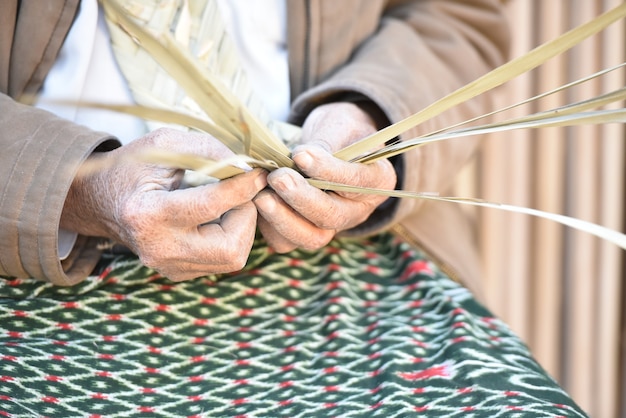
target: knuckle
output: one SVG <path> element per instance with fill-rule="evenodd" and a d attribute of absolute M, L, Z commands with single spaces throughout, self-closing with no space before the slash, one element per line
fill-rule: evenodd
<path fill-rule="evenodd" d="M 317 223 L 318 228 L 325 230 L 330 230 L 339 229 L 350 222 L 354 215 L 353 211 L 338 211 L 331 212 L 330 216 L 322 217 Z"/>
<path fill-rule="evenodd" d="M 215 221 L 220 218 L 222 214 L 217 210 L 210 205 L 207 201 L 195 200 L 189 200 L 186 206 L 182 212 L 177 214 L 185 219 L 204 219 L 204 222 L 211 222 Z"/>
<path fill-rule="evenodd" d="M 166 149 L 171 148 L 172 144 L 175 143 L 176 139 L 180 137 L 181 132 L 175 129 L 167 127 L 161 127 L 154 130 L 143 136 L 139 142 L 143 145 L 145 145 L 153 147 Z"/>
<path fill-rule="evenodd" d="M 250 249 L 252 244 L 248 242 L 249 240 L 244 238 L 240 238 L 223 248 L 220 255 L 222 263 L 228 271 L 234 271 L 242 269 L 246 265 Z"/>
<path fill-rule="evenodd" d="M 238 260 L 232 263 L 230 267 L 231 267 L 230 271 L 238 271 L 242 269 L 246 266 L 247 262 L 247 256 L 241 255 Z"/>
<path fill-rule="evenodd" d="M 139 257 L 142 264 L 147 267 L 158 272 L 161 275 L 174 282 L 179 282 L 192 279 L 201 275 L 192 269 L 191 269 L 189 264 L 177 260 L 171 257 L 162 257 L 160 251 L 144 252 Z"/>
<path fill-rule="evenodd" d="M 313 251 L 318 250 L 326 246 L 332 240 L 334 236 L 334 232 L 330 231 L 325 231 L 318 234 L 313 234 L 310 239 L 302 245 L 302 248 L 306 250 Z"/>
<path fill-rule="evenodd" d="M 172 128 L 162 127 L 159 128 L 151 132 L 150 136 L 152 140 L 153 140 L 155 144 L 159 144 L 165 141 L 168 141 L 169 139 L 172 135 L 174 131 Z"/>
<path fill-rule="evenodd" d="M 162 215 L 159 211 L 156 206 L 140 207 L 130 204 L 125 204 L 119 210 L 118 215 L 120 223 L 125 226 L 128 231 L 132 231 L 133 235 L 140 235 L 153 229 L 155 225 L 160 225 L 162 220 Z"/>
<path fill-rule="evenodd" d="M 289 253 L 297 248 L 296 245 L 280 242 L 282 243 L 269 243 L 269 245 L 276 253 L 283 254 Z"/>
<path fill-rule="evenodd" d="M 236 271 L 242 269 L 247 264 L 248 254 L 242 251 L 235 251 L 231 249 L 225 257 L 225 269 L 230 272 L 231 271 Z"/>
<path fill-rule="evenodd" d="M 160 271 L 163 264 L 161 258 L 150 252 L 143 252 L 139 254 L 139 258 L 142 264 L 147 267 L 154 270 L 165 273 L 166 272 Z"/>

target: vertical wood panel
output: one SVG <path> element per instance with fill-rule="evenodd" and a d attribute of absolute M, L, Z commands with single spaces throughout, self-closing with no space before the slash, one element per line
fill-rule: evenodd
<path fill-rule="evenodd" d="M 624 273 L 622 269 L 622 251 L 603 241 L 600 245 L 600 278 L 598 296 L 599 303 L 596 340 L 598 349 L 596 354 L 598 371 L 593 386 L 601 388 L 608 384 L 614 384 L 614 390 L 597 390 L 596 408 L 597 416 L 617 417 L 619 370 L 619 349 L 621 329 L 620 319 L 623 308 L 620 306 Z M 602 127 L 603 148 L 602 153 L 602 202 L 600 215 L 602 224 L 618 230 L 624 230 L 625 224 L 624 217 L 625 185 L 624 176 L 626 172 L 626 130 L 623 124 L 613 124 Z M 626 23 L 622 21 L 607 29 L 602 38 L 602 66 L 606 68 L 626 60 Z M 626 85 L 626 75 L 623 71 L 606 76 L 603 85 L 603 91 Z M 605 9 L 617 6 L 621 0 L 605 0 Z M 624 107 L 624 102 L 611 107 Z"/>
<path fill-rule="evenodd" d="M 506 319 L 509 326 L 523 339 L 528 339 L 528 317 L 524 308 L 529 302 L 529 289 L 527 281 L 529 240 L 528 218 L 524 215 L 488 209 L 480 212 L 481 226 L 481 234 L 480 238 L 485 274 L 486 297 L 489 302 L 489 307 L 498 315 Z M 529 191 L 528 165 L 530 161 L 530 145 L 528 141 L 529 131 L 518 131 L 504 136 L 492 135 L 485 139 L 479 171 L 481 172 L 480 196 L 490 201 L 505 201 L 512 204 L 526 205 Z M 499 97 L 498 103 L 503 107 L 513 103 L 529 91 L 532 79 L 530 74 L 524 74 L 505 87 L 507 94 Z M 525 26 L 532 25 L 533 9 L 522 2 L 510 2 L 509 7 L 509 19 Z M 535 44 L 533 31 L 518 32 L 513 39 L 513 51 L 527 51 Z M 527 114 L 533 110 L 532 105 L 525 105 L 513 111 L 506 112 L 506 117 L 513 117 Z M 519 257 L 510 257 L 517 253 Z M 511 57 L 519 55 L 514 52 Z"/>
<path fill-rule="evenodd" d="M 593 372 L 596 365 L 594 361 L 594 324 L 597 320 L 594 314 L 596 310 L 596 289 L 595 282 L 598 275 L 597 238 L 571 229 L 566 231 L 566 240 L 570 254 L 567 258 L 565 283 L 567 299 L 565 315 L 566 324 L 565 361 L 568 365 L 577 364 L 576 368 L 568 367 L 564 368 L 570 394 L 582 405 L 593 406 Z M 571 136 L 568 143 L 568 163 L 567 211 L 569 215 L 591 221 L 598 221 L 599 179 L 599 129 L 595 126 L 582 126 L 570 130 Z M 576 79 L 598 70 L 600 65 L 600 43 L 598 37 L 593 37 L 573 49 L 569 56 L 570 79 Z M 598 2 L 586 0 L 577 0 L 571 3 L 572 26 L 576 26 L 599 13 Z M 571 101 L 578 101 L 591 97 L 599 92 L 599 82 L 595 80 L 574 89 L 570 95 Z M 587 377 L 575 379 L 576 374 Z"/>
<path fill-rule="evenodd" d="M 624 251 L 592 236 L 546 221 L 490 210 L 480 210 L 479 215 L 481 230 L 480 242 L 485 266 L 485 285 L 488 306 L 508 323 L 528 343 L 538 360 L 591 416 L 618 417 L 619 381 L 626 382 L 626 377 L 619 375 L 619 351 L 621 314 L 624 310 L 622 294 Z M 617 124 L 598 127 L 581 127 L 497 135 L 487 138 L 477 164 L 478 195 L 486 199 L 527 206 L 553 212 L 567 214 L 618 229 L 624 229 L 624 188 L 626 137 L 624 125 Z M 626 60 L 626 31 L 624 22 L 619 22 L 599 36 L 552 60 L 534 72 L 508 84 L 499 102 L 503 105 L 519 101 L 599 70 Z M 619 4 L 621 0 L 510 0 L 509 5 L 510 21 L 514 37 L 512 58 Z M 607 77 L 541 101 L 536 106 L 541 110 L 589 97 L 623 86 L 626 81 L 625 71 L 621 70 Z M 530 105 L 518 112 L 527 113 L 534 110 Z"/>
<path fill-rule="evenodd" d="M 517 214 L 508 214 L 507 219 L 507 239 L 506 248 L 517 257 L 508 257 L 507 261 L 508 277 L 507 284 L 506 313 L 509 325 L 524 339 L 528 339 L 530 327 L 529 320 L 525 307 L 530 304 L 529 271 L 529 265 L 528 261 L 531 247 L 531 220 L 528 216 Z M 507 174 L 508 180 L 506 196 L 499 198 L 515 205 L 526 205 L 530 198 L 530 185 L 531 177 L 527 175 L 529 167 L 532 167 L 531 152 L 532 144 L 529 140 L 535 133 L 531 131 L 516 130 L 507 134 Z M 523 1 L 512 4 L 514 8 L 513 13 L 518 24 L 524 27 L 532 27 L 535 20 L 534 8 L 529 8 Z M 522 97 L 532 90 L 533 74 L 529 73 L 513 81 L 511 87 L 512 94 L 518 97 Z M 514 38 L 514 48 L 520 51 L 529 50 L 536 43 L 534 30 L 526 35 Z M 521 116 L 526 112 L 533 111 L 533 105 L 512 111 L 512 116 Z M 534 5 L 539 1 L 535 0 Z"/>
<path fill-rule="evenodd" d="M 534 225 L 535 230 L 532 260 L 533 309 L 531 311 L 533 325 L 529 343 L 547 371 L 553 376 L 560 376 L 561 370 L 562 330 L 562 284 L 563 260 L 562 256 L 564 228 L 557 223 L 537 219 Z M 565 130 L 556 128 L 546 128 L 537 132 L 537 145 L 535 155 L 535 166 L 530 168 L 535 174 L 534 188 L 536 195 L 535 202 L 541 204 L 544 210 L 556 213 L 564 213 L 563 191 L 565 163 L 564 159 L 566 134 Z M 542 16 L 551 16 L 551 25 L 543 24 L 539 26 L 540 42 L 546 42 L 567 31 L 567 5 L 561 1 L 541 1 L 538 8 L 538 19 Z M 551 60 L 537 70 L 537 92 L 548 91 L 557 87 L 566 79 L 567 65 L 566 58 L 562 55 Z M 542 108 L 554 108 L 567 103 L 563 93 L 559 93 L 540 101 Z"/>

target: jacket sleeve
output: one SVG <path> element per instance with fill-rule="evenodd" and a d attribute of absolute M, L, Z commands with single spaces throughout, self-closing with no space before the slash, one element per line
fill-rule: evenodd
<path fill-rule="evenodd" d="M 58 249 L 59 223 L 65 199 L 78 168 L 92 152 L 110 150 L 120 145 L 116 140 L 106 135 L 58 118 L 47 112 L 17 103 L 7 96 L 0 93 L 0 177 L 3 181 L 0 185 L 0 275 L 16 277 L 32 277 L 61 285 L 70 285 L 85 279 L 93 269 L 99 258 L 96 238 L 79 237 L 73 251 L 62 263 L 59 258 Z"/>
<path fill-rule="evenodd" d="M 415 113 L 440 98 L 482 75 L 503 62 L 508 52 L 509 35 L 502 5 L 498 0 L 416 0 L 412 1 L 392 1 L 387 3 L 376 31 L 359 45 L 346 63 L 316 86 L 299 96 L 294 103 L 295 112 L 305 115 L 315 106 L 326 101 L 336 100 L 347 93 L 357 93 L 374 102 L 384 113 L 392 124 Z M 477 144 L 477 139 L 468 138 L 431 144 L 405 153 L 395 162 L 402 189 L 421 192 L 441 192 L 451 185 L 454 176 L 471 155 Z M 486 112 L 490 104 L 487 96 L 483 95 L 401 135 L 401 139 L 408 139 Z M 403 199 L 396 204 L 387 205 L 388 210 L 378 211 L 354 233 L 370 233 L 387 227 L 391 222 L 395 223 L 418 210 L 421 203 L 414 199 Z"/>

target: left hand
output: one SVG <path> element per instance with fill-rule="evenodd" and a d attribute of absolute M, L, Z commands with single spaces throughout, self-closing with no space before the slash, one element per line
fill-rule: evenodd
<path fill-rule="evenodd" d="M 336 192 L 325 192 L 310 185 L 300 173 L 288 168 L 280 168 L 269 174 L 267 180 L 272 190 L 267 189 L 258 194 L 254 201 L 259 214 L 258 227 L 271 248 L 280 253 L 288 252 L 297 248 L 316 250 L 328 244 L 339 231 L 351 228 L 365 221 L 374 210 L 387 197 L 369 194 Z M 293 149 L 292 158 L 302 173 L 311 178 L 356 186 L 386 189 L 394 189 L 397 179 L 394 168 L 388 160 L 380 160 L 371 164 L 351 163 L 335 158 L 332 154 L 346 146 L 375 132 L 378 128 L 372 117 L 359 106 L 345 101 L 320 106 L 309 115 L 303 126 L 302 144 Z"/>

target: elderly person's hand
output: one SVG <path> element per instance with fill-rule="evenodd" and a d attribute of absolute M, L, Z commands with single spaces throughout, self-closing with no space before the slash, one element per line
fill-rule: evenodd
<path fill-rule="evenodd" d="M 160 129 L 116 150 L 92 158 L 105 158 L 104 168 L 84 176 L 78 176 L 73 183 L 66 201 L 60 227 L 85 235 L 107 237 L 125 245 L 138 255 L 143 263 L 175 281 L 190 279 L 211 273 L 232 272 L 244 266 L 253 243 L 256 227 L 257 213 L 251 199 L 266 186 L 266 173 L 259 169 L 213 184 L 184 189 L 179 188 L 183 177 L 183 171 L 132 161 L 122 156 L 154 147 L 167 151 L 197 154 L 218 160 L 233 155 L 224 145 L 208 135 L 191 134 L 169 129 Z"/>
<path fill-rule="evenodd" d="M 297 248 L 312 250 L 318 249 L 329 243 L 339 231 L 351 228 L 365 221 L 378 205 L 384 201 L 386 197 L 369 194 L 334 192 L 325 192 L 308 184 L 304 177 L 292 169 L 280 168 L 269 174 L 267 180 L 272 190 L 266 189 L 253 200 L 260 215 L 259 228 L 269 245 L 278 252 L 287 252 Z M 311 178 L 364 187 L 394 189 L 397 180 L 394 168 L 387 159 L 370 164 L 349 163 L 333 157 L 333 153 L 377 130 L 376 122 L 369 113 L 353 103 L 338 102 L 320 106 L 313 111 L 304 123 L 302 144 L 293 150 L 292 157 L 299 169 L 307 176 Z"/>

